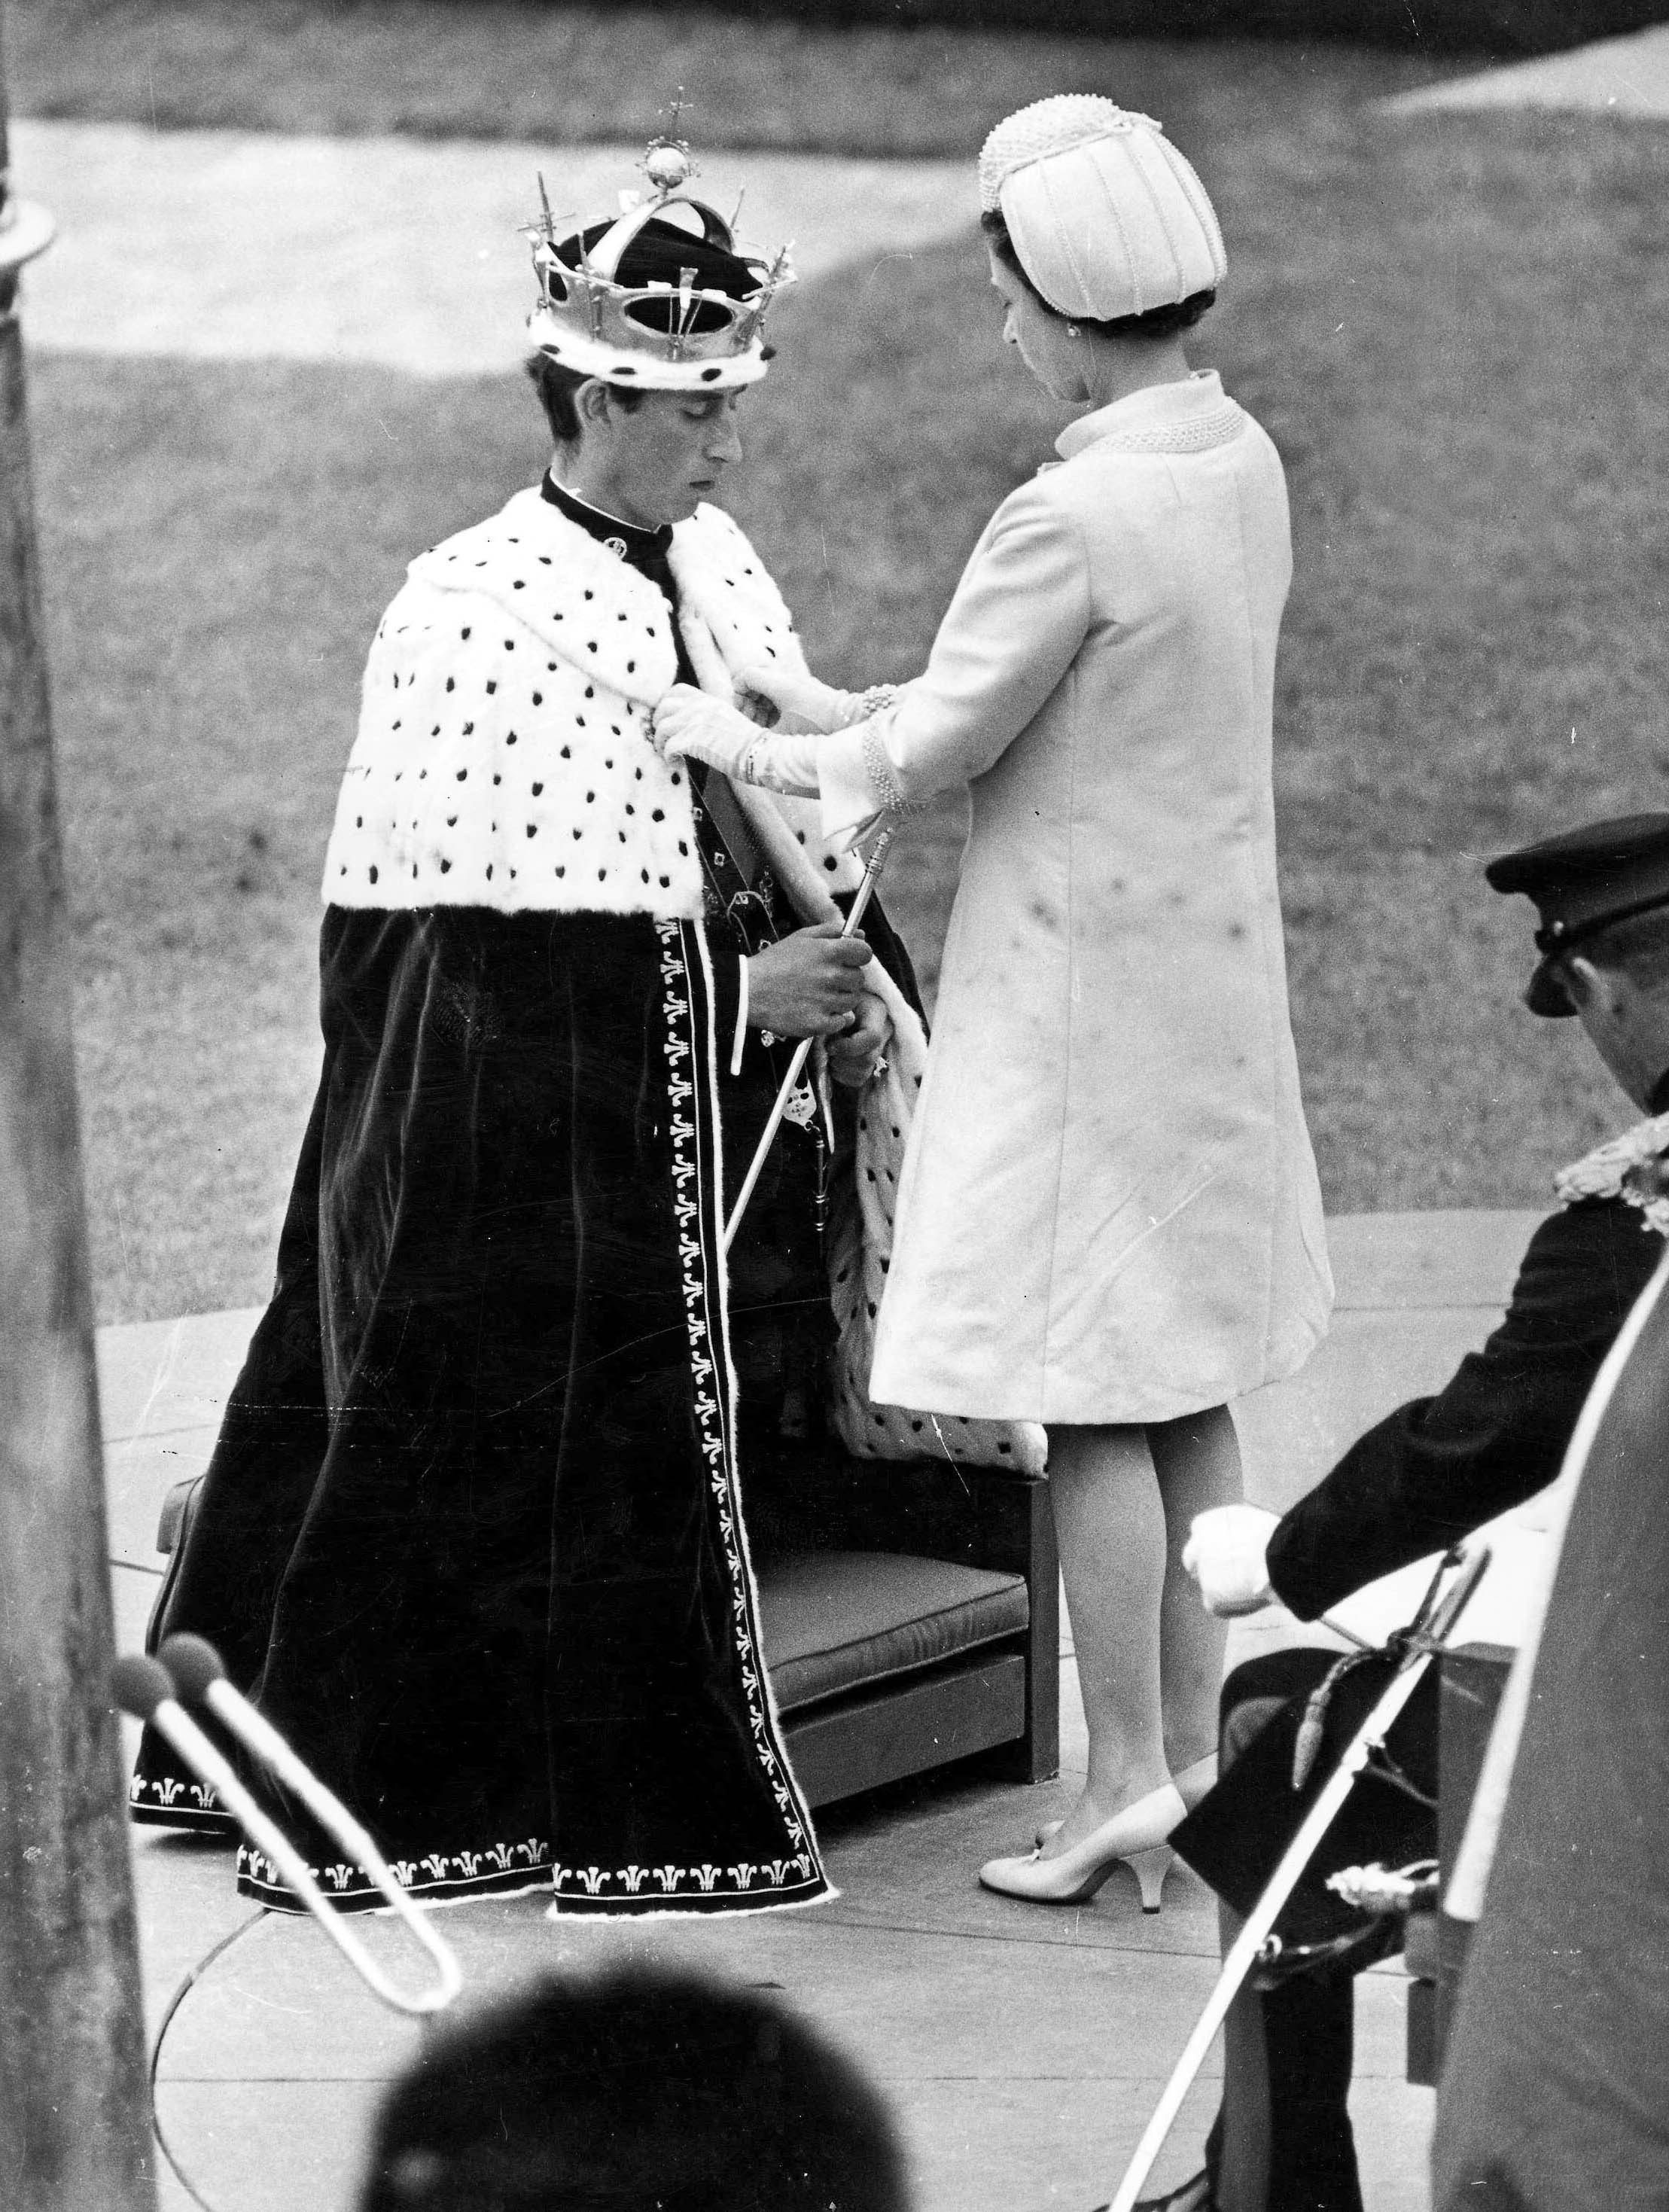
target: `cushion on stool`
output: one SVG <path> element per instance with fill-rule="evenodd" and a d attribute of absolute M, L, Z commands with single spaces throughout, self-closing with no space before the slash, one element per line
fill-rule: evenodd
<path fill-rule="evenodd" d="M 926 1667 L 1026 1629 L 1030 1614 L 1024 1577 L 889 1552 L 796 1552 L 756 1562 L 764 1655 L 779 1709 L 786 1712 L 847 1690 Z"/>

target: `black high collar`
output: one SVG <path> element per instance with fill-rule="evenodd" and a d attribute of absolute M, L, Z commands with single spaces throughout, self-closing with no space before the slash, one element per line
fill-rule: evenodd
<path fill-rule="evenodd" d="M 541 486 L 543 496 L 590 535 L 615 550 L 621 557 L 648 574 L 651 563 L 665 568 L 674 531 L 671 523 L 652 531 L 607 514 L 566 489 L 548 471 Z"/>

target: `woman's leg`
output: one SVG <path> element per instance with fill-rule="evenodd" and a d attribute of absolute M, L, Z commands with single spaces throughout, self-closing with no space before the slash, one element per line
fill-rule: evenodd
<path fill-rule="evenodd" d="M 1160 1615 L 1166 1571 L 1166 1524 L 1145 1432 L 1138 1426 L 1056 1426 L 1050 1430 L 1049 1486 L 1089 1738 L 1088 1778 L 1083 1796 L 1045 1849 L 1048 1856 L 1075 1845 L 1128 1804 L 1161 1786 L 1167 1778 L 1161 1698 Z"/>
<path fill-rule="evenodd" d="M 1180 1559 L 1196 1514 L 1241 1495 L 1238 1441 L 1228 1410 L 1220 1406 L 1171 1423 L 1135 1426 L 1053 1426 L 1050 1433 L 1050 1489 L 1089 1739 L 1088 1778 L 1081 1799 L 1045 1849 L 1051 1856 L 1077 1844 L 1120 1810 L 1212 1752 L 1227 1627 L 1206 1613 Z"/>
<path fill-rule="evenodd" d="M 1216 1742 L 1218 1699 L 1223 1680 L 1228 1625 L 1206 1613 L 1194 1583 L 1180 1563 L 1195 1516 L 1212 1508 L 1239 1500 L 1243 1493 L 1241 1453 L 1229 1408 L 1219 1406 L 1169 1423 L 1150 1425 L 1146 1433 L 1163 1516 L 1165 1559 L 1158 1640 L 1164 1750 L 1171 1773 L 1177 1776 L 1211 1753 Z M 1188 1792 L 1191 1802 L 1204 1792 L 1199 1788 Z"/>

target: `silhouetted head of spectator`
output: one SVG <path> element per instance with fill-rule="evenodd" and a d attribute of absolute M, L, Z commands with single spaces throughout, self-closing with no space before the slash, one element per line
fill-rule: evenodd
<path fill-rule="evenodd" d="M 858 2069 L 782 2007 L 750 1990 L 719 1985 L 686 1972 L 631 1968 L 594 1978 L 555 1979 L 439 2033 L 383 2105 L 360 2212 L 907 2212 L 904 2157 L 884 2104 Z"/>

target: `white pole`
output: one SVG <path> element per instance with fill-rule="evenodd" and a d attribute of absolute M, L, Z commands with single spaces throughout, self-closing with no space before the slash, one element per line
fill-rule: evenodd
<path fill-rule="evenodd" d="M 798 1044 L 724 1231 L 725 1249 L 728 1252 L 754 1191 L 789 1103 L 816 1040 L 808 1036 Z M 883 827 L 872 850 L 859 887 L 841 932 L 842 939 L 854 934 L 878 882 L 895 830 L 890 826 Z"/>
<path fill-rule="evenodd" d="M 1169 2080 L 1107 2212 L 1132 2212 L 1139 2191 L 1167 2138 L 1189 2088 L 1277 1917 L 1375 1750 L 1378 1748 L 1454 1626 L 1490 1561 L 1487 1547 L 1472 1554 L 1432 1619 L 1429 1645 L 1412 1658 L 1393 1680 L 1351 1739 L 1335 1771 L 1316 1798 L 1227 1956 L 1213 1992 Z"/>

